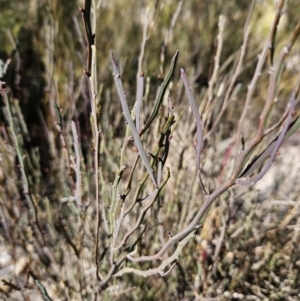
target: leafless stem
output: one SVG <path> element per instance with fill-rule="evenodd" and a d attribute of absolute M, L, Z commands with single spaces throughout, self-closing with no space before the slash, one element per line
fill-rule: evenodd
<path fill-rule="evenodd" d="M 131 235 L 136 231 L 143 221 L 144 217 L 146 213 L 153 205 L 157 198 L 157 197 L 163 188 L 166 184 L 170 177 L 170 171 L 168 168 L 167 172 L 167 176 L 164 182 L 149 195 L 148 198 L 143 201 L 147 203 L 143 206 L 143 207 L 137 220 L 134 226 L 127 232 L 119 246 L 114 249 L 115 250 L 117 250 L 121 248 L 126 242 Z"/>
<path fill-rule="evenodd" d="M 169 272 L 164 272 L 164 269 L 169 265 L 173 263 L 176 261 L 180 254 L 183 248 L 189 241 L 193 236 L 195 231 L 195 229 L 194 229 L 179 242 L 177 247 L 173 254 L 169 257 L 164 260 L 157 268 L 144 271 L 133 268 L 127 267 L 129 268 L 124 268 L 115 274 L 114 273 L 114 277 L 118 277 L 123 275 L 127 273 L 134 273 L 138 275 L 146 277 L 151 275 L 158 274 L 165 275 Z M 127 255 L 127 258 L 133 261 L 137 261 L 132 258 L 131 259 L 131 255 Z M 172 269 L 174 265 L 172 265 L 171 268 Z"/>
<path fill-rule="evenodd" d="M 143 256 L 136 258 L 134 258 L 127 254 L 127 258 L 135 262 L 143 262 L 157 260 L 161 259 L 162 255 L 167 251 L 170 246 L 181 240 L 188 235 L 193 231 L 199 227 L 198 223 L 212 203 L 218 197 L 230 187 L 234 184 L 234 179 L 231 179 L 223 184 L 210 195 L 206 199 L 194 218 L 189 225 L 175 235 L 169 238 L 169 239 L 156 254 L 147 256 Z"/>

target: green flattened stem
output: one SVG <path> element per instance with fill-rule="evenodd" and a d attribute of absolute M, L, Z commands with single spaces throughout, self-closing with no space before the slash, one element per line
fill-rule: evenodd
<path fill-rule="evenodd" d="M 175 123 L 175 119 L 174 115 L 170 115 L 161 133 L 161 136 L 159 140 L 157 148 L 153 154 L 150 164 L 153 167 L 156 161 L 160 151 L 163 147 L 168 148 L 168 142 L 165 141 L 169 139 L 169 136 L 171 132 L 171 126 Z M 128 214 L 133 208 L 137 202 L 141 191 L 143 186 L 148 178 L 148 174 L 146 174 L 143 179 L 139 184 L 132 202 L 131 203 L 125 211 L 124 216 Z M 162 160 L 162 167 L 164 167 L 165 162 L 167 158 L 168 153 L 168 149 L 166 149 L 165 148 L 164 154 Z M 130 193 L 126 190 L 126 194 Z M 160 185 L 160 182 L 157 184 Z"/>
<path fill-rule="evenodd" d="M 258 181 L 267 171 L 271 166 L 275 158 L 276 154 L 282 143 L 298 129 L 300 125 L 299 116 L 295 121 L 291 122 L 292 115 L 295 107 L 295 100 L 294 95 L 292 95 L 289 102 L 289 113 L 287 118 L 286 123 L 281 132 L 269 145 L 266 149 L 249 164 L 243 172 L 240 177 L 245 177 L 257 168 L 263 165 L 264 161 L 269 158 L 270 158 L 267 164 L 258 175 L 250 180 L 246 181 L 240 181 L 237 183 L 244 185 L 250 185 Z"/>
<path fill-rule="evenodd" d="M 151 115 L 144 126 L 140 133 L 140 136 L 142 136 L 149 127 L 157 115 L 160 107 L 162 103 L 166 90 L 170 82 L 175 69 L 178 57 L 179 52 L 177 50 L 171 62 L 171 65 L 168 73 L 163 83 L 160 88 L 158 95 L 156 99 L 155 105 Z"/>
<path fill-rule="evenodd" d="M 278 141 L 279 135 L 268 145 L 268 146 L 265 150 L 261 152 L 261 154 L 254 158 L 240 174 L 239 177 L 243 177 L 247 176 L 251 173 L 256 169 L 262 166 L 266 160 L 270 157 L 275 146 L 277 141 Z M 282 143 L 296 132 L 300 127 L 300 115 L 293 120 L 293 121 L 289 126 L 289 127 L 283 139 Z"/>
<path fill-rule="evenodd" d="M 154 185 L 157 187 L 157 183 L 154 177 L 153 170 L 148 160 L 143 147 L 140 137 L 138 133 L 135 125 L 131 117 L 127 103 L 127 102 L 121 80 L 120 75 L 119 69 L 115 60 L 112 53 L 111 54 L 111 60 L 113 68 L 113 74 L 119 97 L 122 107 L 122 108 L 126 121 L 128 124 L 133 135 L 136 145 L 137 148 L 142 161 L 145 166 Z"/>

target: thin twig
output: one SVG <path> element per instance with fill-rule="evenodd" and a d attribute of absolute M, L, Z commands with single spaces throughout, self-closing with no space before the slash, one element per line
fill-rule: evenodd
<path fill-rule="evenodd" d="M 141 211 L 139 216 L 134 226 L 127 232 L 119 246 L 118 246 L 113 250 L 117 250 L 121 248 L 126 242 L 131 235 L 136 231 L 143 221 L 144 217 L 146 213 L 153 205 L 161 191 L 166 184 L 170 177 L 170 171 L 171 170 L 167 169 L 167 176 L 164 182 L 149 195 L 150 200 L 147 197 L 147 201 L 145 205 Z M 144 202 L 146 201 L 145 199 Z"/>
<path fill-rule="evenodd" d="M 118 273 L 114 274 L 114 277 L 118 277 L 123 275 L 127 273 L 134 273 L 138 275 L 146 277 L 152 275 L 159 273 L 163 276 L 168 272 L 164 273 L 163 274 L 164 269 L 170 264 L 174 263 L 178 258 L 183 248 L 190 240 L 194 235 L 195 230 L 194 230 L 187 235 L 179 242 L 177 247 L 173 254 L 171 256 L 167 258 L 156 268 L 145 271 L 140 270 L 136 269 L 130 267 L 121 269 Z M 127 255 L 127 258 L 133 261 L 136 261 L 130 256 L 132 255 Z M 171 268 L 171 270 L 173 266 L 172 264 Z"/>
<path fill-rule="evenodd" d="M 172 245 L 181 240 L 188 235 L 193 231 L 199 227 L 198 223 L 215 199 L 225 192 L 230 187 L 234 184 L 234 180 L 230 179 L 223 184 L 217 189 L 209 196 L 208 196 L 199 210 L 196 215 L 190 223 L 189 225 L 175 235 L 169 238 L 169 239 L 162 247 L 159 252 L 153 255 L 143 256 L 136 258 L 130 257 L 132 256 L 127 255 L 128 259 L 135 262 L 144 262 L 148 261 L 159 260 L 168 249 Z"/>

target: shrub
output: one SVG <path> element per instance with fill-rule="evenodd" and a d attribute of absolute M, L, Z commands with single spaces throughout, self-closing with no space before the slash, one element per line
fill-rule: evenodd
<path fill-rule="evenodd" d="M 25 300 L 37 300 L 37 293 L 45 300 L 68 299 L 123 299 L 127 296 L 134 300 L 187 299 L 210 297 L 234 299 L 271 297 L 278 300 L 284 296 L 296 296 L 298 273 L 293 265 L 290 276 L 286 276 L 288 261 L 279 248 L 295 242 L 296 232 L 291 229 L 298 208 L 295 202 L 293 211 L 268 212 L 270 219 L 277 221 L 257 232 L 265 215 L 259 215 L 256 190 L 252 188 L 270 169 L 284 141 L 295 133 L 300 125 L 300 119 L 296 112 L 299 94 L 299 79 L 285 89 L 285 76 L 290 74 L 286 64 L 300 31 L 300 23 L 290 30 L 288 39 L 282 36 L 283 46 L 277 51 L 276 37 L 281 34 L 279 27 L 285 4 L 282 0 L 277 5 L 270 24 L 270 30 L 262 45 L 255 35 L 255 21 L 262 20 L 259 7 L 255 7 L 255 1 L 247 5 L 240 1 L 230 1 L 221 9 L 216 0 L 207 6 L 202 3 L 166 2 L 149 3 L 141 8 L 135 5 L 124 8 L 117 0 L 113 9 L 110 2 L 104 2 L 100 8 L 88 0 L 80 10 L 84 20 L 82 30 L 76 17 L 68 17 L 67 8 L 49 1 L 43 9 L 44 50 L 35 49 L 34 54 L 43 51 L 44 78 L 36 85 L 34 72 L 26 83 L 22 77 L 29 71 L 21 68 L 22 54 L 16 45 L 12 61 L 7 61 L 6 74 L 1 82 L 2 107 L 0 184 L 1 188 L 1 214 L 2 254 L 7 256 L 5 263 L 12 271 L 6 272 L 1 289 L 4 297 L 19 298 L 20 292 Z M 203 41 L 189 32 L 195 54 L 189 54 L 188 35 L 180 36 L 176 28 L 182 29 L 191 15 L 197 15 L 199 7 L 208 13 L 199 23 L 207 22 L 208 33 L 203 30 Z M 117 55 L 110 53 L 112 76 L 108 74 L 107 62 L 110 31 L 119 30 L 121 34 L 114 37 Z M 246 20 L 244 26 L 236 29 L 240 35 L 235 41 L 229 33 L 230 21 Z M 159 63 L 152 57 L 158 42 L 162 43 Z M 115 22 L 130 13 L 131 8 L 132 25 Z M 83 76 L 78 73 L 78 61 L 86 66 Z M 230 15 L 235 6 L 241 8 L 241 15 Z M 133 35 L 136 29 L 142 36 L 142 43 Z M 275 288 L 274 282 L 284 284 L 288 289 Z M 201 64 L 196 61 L 204 55 L 209 57 Z M 255 253 L 247 252 L 247 247 L 255 245 Z M 272 248 L 269 244 L 275 237 L 280 238 Z M 179 63 L 186 62 L 187 68 L 178 68 Z M 141 13 L 142 25 L 141 30 L 137 13 Z M 64 24 L 75 29 L 63 31 Z M 81 35 L 81 30 L 85 31 L 86 43 Z M 153 70 L 159 70 L 157 77 L 152 75 Z M 215 18 L 210 18 L 219 15 L 216 29 Z M 192 28 L 195 24 L 191 22 L 185 26 Z M 124 34 L 128 34 L 128 41 L 124 42 Z M 215 43 L 211 36 L 216 31 Z M 259 282 L 260 292 L 254 287 Z M 178 51 L 172 49 L 178 43 Z M 121 57 L 119 65 L 115 57 Z M 85 47 L 87 58 L 84 63 Z M 71 44 L 64 46 L 64 40 Z"/>

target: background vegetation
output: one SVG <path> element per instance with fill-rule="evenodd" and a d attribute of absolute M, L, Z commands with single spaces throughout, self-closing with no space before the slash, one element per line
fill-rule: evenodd
<path fill-rule="evenodd" d="M 163 263 L 185 243 L 181 251 L 166 267 L 147 277 L 146 272 L 156 271 L 162 261 L 133 262 L 126 256 L 131 252 L 133 257 L 152 255 L 159 251 L 166 242 L 190 223 L 207 198 L 204 189 L 209 196 L 225 183 L 236 166 L 238 150 L 250 145 L 258 127 L 260 117 L 267 99 L 271 96 L 270 125 L 277 125 L 248 158 L 247 163 L 252 162 L 284 128 L 290 95 L 295 92 L 296 108 L 291 113 L 297 121 L 299 78 L 299 41 L 295 40 L 287 57 L 280 61 L 283 47 L 299 33 L 298 0 L 286 1 L 276 34 L 274 53 L 270 49 L 241 127 L 239 123 L 259 58 L 276 15 L 276 5 L 272 0 L 188 1 L 157 0 L 153 1 L 92 1 L 91 22 L 95 30 L 97 75 L 89 76 L 87 36 L 79 7 L 84 8 L 84 1 L 25 0 L 21 2 L 0 0 L 0 58 L 7 69 L 2 76 L 0 107 L 0 277 L 0 295 L 5 300 L 295 300 L 300 297 L 300 257 L 299 242 L 300 180 L 299 132 L 288 139 L 281 148 L 274 165 L 262 180 L 251 186 L 231 185 L 211 206 L 187 240 L 182 239 L 162 256 Z M 142 161 L 138 159 L 137 143 L 131 139 L 131 132 L 119 99 L 115 80 L 119 70 L 129 109 L 133 109 L 137 99 L 138 81 L 143 70 L 144 85 L 141 118 L 143 125 L 151 114 L 159 89 L 166 77 L 177 49 L 179 53 L 174 72 L 154 121 L 141 139 L 149 161 L 153 159 L 155 178 L 162 172 L 162 183 L 166 182 L 136 230 L 118 251 L 114 249 L 133 226 L 155 190 Z M 201 172 L 204 190 L 198 182 L 196 157 L 198 128 L 181 77 L 180 67 L 187 74 L 203 124 L 203 145 L 201 153 Z M 132 209 L 124 218 L 118 231 L 118 218 L 132 205 Z M 246 46 L 242 66 L 238 67 L 242 44 Z M 278 71 L 275 84 L 271 85 L 271 74 Z M 260 174 L 261 165 L 248 176 Z M 111 63 L 111 50 L 119 67 Z M 113 203 L 116 215 L 111 214 Z"/>

